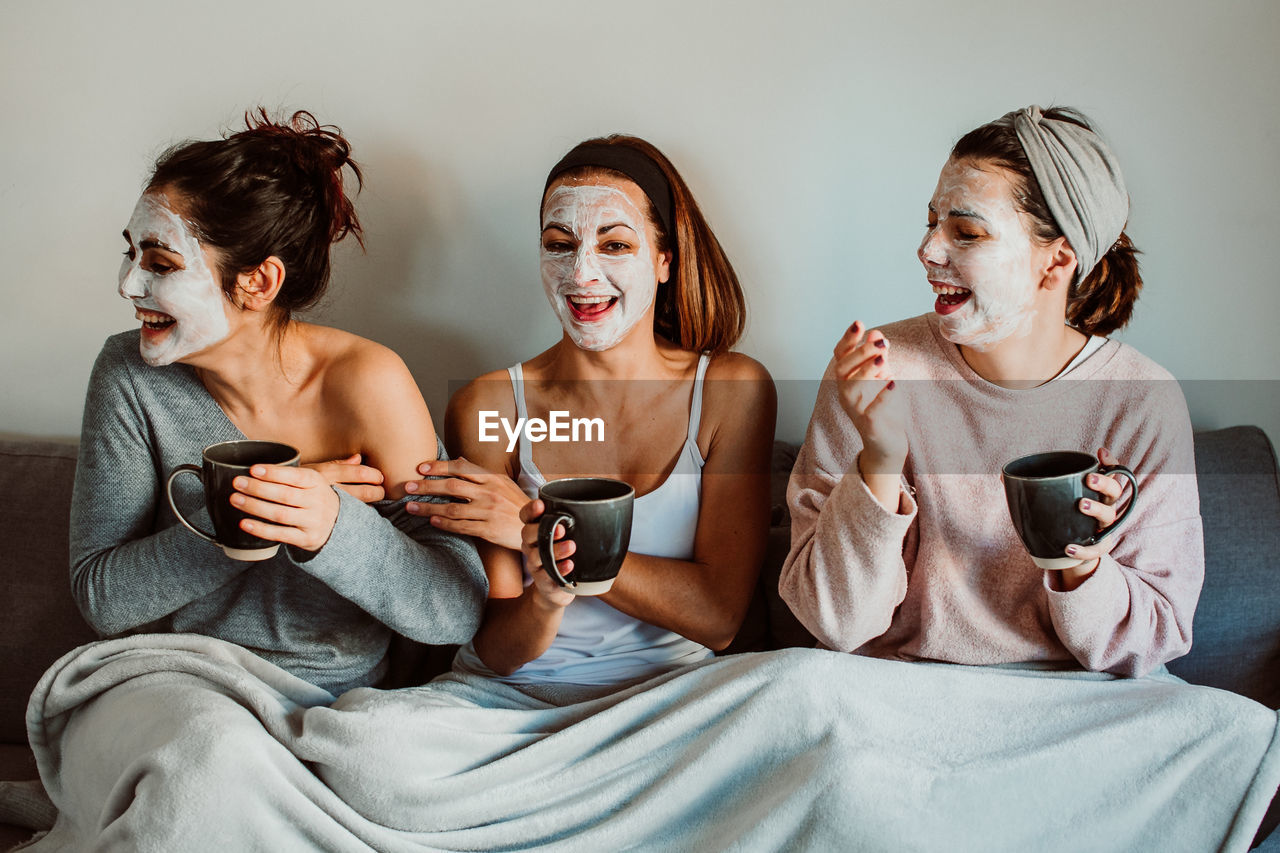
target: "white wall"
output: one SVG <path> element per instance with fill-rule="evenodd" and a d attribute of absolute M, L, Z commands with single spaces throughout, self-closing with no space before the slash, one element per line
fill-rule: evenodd
<path fill-rule="evenodd" d="M 742 348 L 763 361 L 780 381 L 818 378 L 836 337 L 856 317 L 876 324 L 929 310 L 932 299 L 913 254 L 937 173 L 953 140 L 973 126 L 1027 103 L 1074 105 L 1097 120 L 1124 164 L 1133 200 L 1130 234 L 1143 250 L 1147 289 L 1126 339 L 1190 383 L 1189 397 L 1197 424 L 1261 423 L 1280 440 L 1278 396 L 1280 288 L 1273 256 L 1280 241 L 1280 2 L 941 2 L 883 4 L 815 2 L 661 0 L 617 5 L 583 2 L 372 2 L 367 4 L 234 0 L 191 8 L 169 2 L 75 3 L 11 0 L 0 7 L 1 226 L 5 247 L 0 334 L 0 431 L 76 435 L 87 372 L 106 335 L 135 325 L 129 308 L 114 292 L 121 232 L 155 155 L 174 140 L 215 136 L 250 107 L 306 108 L 347 131 L 368 177 L 359 205 L 368 233 L 368 253 L 340 247 L 332 293 L 318 318 L 382 341 L 402 353 L 438 414 L 453 382 L 538 352 L 559 336 L 537 274 L 536 207 L 546 169 L 577 140 L 612 131 L 636 132 L 662 147 L 683 171 L 741 274 L 753 315 Z M 782 381 L 781 437 L 801 438 L 815 385 Z"/>

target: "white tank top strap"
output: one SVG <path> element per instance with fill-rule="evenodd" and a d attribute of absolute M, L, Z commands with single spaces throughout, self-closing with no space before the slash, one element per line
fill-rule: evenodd
<path fill-rule="evenodd" d="M 518 362 L 507 369 L 512 385 L 518 419 L 527 421 L 528 416 L 524 389 L 522 363 Z M 531 448 L 522 429 L 518 441 L 518 455 L 521 471 L 532 478 L 543 479 L 532 461 Z"/>
<path fill-rule="evenodd" d="M 524 393 L 522 364 L 518 362 L 507 369 L 513 388 L 514 396 L 517 412 L 517 416 L 522 419 L 527 419 L 527 411 Z"/>
<path fill-rule="evenodd" d="M 696 447 L 700 425 L 703 399 L 703 388 L 705 375 L 710 361 L 710 354 L 705 352 L 700 355 L 696 370 L 695 379 L 692 390 L 692 396 L 687 434 L 687 441 L 693 443 Z"/>

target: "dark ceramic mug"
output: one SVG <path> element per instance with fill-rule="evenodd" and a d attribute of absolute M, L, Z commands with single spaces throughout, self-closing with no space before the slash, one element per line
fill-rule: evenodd
<path fill-rule="evenodd" d="M 610 590 L 629 548 L 635 492 L 628 483 L 608 478 L 583 477 L 552 480 L 538 490 L 545 509 L 539 523 L 538 544 L 544 570 L 560 586 L 576 595 L 600 595 Z M 573 568 L 568 578 L 560 574 L 552 554 L 554 529 L 562 524 L 577 548 L 572 556 Z"/>
<path fill-rule="evenodd" d="M 1138 498 L 1138 484 L 1132 471 L 1122 465 L 1103 466 L 1092 454 L 1076 451 L 1055 451 L 1024 456 L 1007 463 L 1002 470 L 1005 493 L 1014 527 L 1036 565 L 1043 569 L 1067 569 L 1082 564 L 1083 560 L 1065 555 L 1065 547 L 1070 544 L 1093 546 L 1118 531 L 1131 512 Z M 1102 531 L 1097 530 L 1097 520 L 1081 512 L 1078 505 L 1083 498 L 1105 503 L 1105 496 L 1085 485 L 1086 477 L 1093 472 L 1102 475 L 1117 474 L 1128 479 L 1132 487 L 1131 497 L 1112 525 Z"/>
<path fill-rule="evenodd" d="M 240 528 L 241 519 L 255 517 L 231 505 L 229 499 L 236 490 L 232 484 L 236 476 L 248 476 L 252 465 L 263 464 L 298 467 L 300 451 L 289 445 L 277 442 L 253 440 L 233 440 L 212 445 L 202 450 L 202 465 L 181 464 L 171 472 L 166 483 L 166 494 L 170 506 L 180 522 L 198 536 L 220 546 L 228 557 L 242 561 L 258 561 L 272 558 L 278 551 L 279 543 L 253 536 Z M 172 489 L 175 478 L 184 473 L 195 474 L 203 483 L 206 507 L 215 527 L 212 533 L 199 528 L 186 518 L 174 501 Z"/>

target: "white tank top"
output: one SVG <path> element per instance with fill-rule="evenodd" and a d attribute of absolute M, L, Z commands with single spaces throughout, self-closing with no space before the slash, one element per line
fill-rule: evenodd
<path fill-rule="evenodd" d="M 629 616 L 595 597 L 578 597 L 565 608 L 558 634 L 542 656 L 523 665 L 510 676 L 501 677 L 484 666 L 470 643 L 462 647 L 454 662 L 454 670 L 468 671 L 515 684 L 554 682 L 587 685 L 605 685 L 651 677 L 679 666 L 711 657 L 711 650 L 680 635 Z M 702 353 L 696 369 L 686 439 L 671 473 L 656 489 L 635 499 L 630 552 L 683 560 L 692 560 L 701 494 L 701 472 L 704 461 L 696 443 L 701 416 L 703 382 L 710 357 Z M 531 446 L 522 435 L 519 442 L 519 472 L 516 483 L 532 498 L 546 480 L 532 459 Z M 521 364 L 509 368 L 519 418 L 527 418 Z M 526 573 L 526 585 L 532 582 Z"/>

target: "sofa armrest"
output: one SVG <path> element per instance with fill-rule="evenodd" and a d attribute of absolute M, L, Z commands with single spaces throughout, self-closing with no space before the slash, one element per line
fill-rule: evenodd
<path fill-rule="evenodd" d="M 1280 555 L 1280 483 L 1275 452 L 1264 431 L 1252 425 L 1195 433 L 1195 452 L 1205 550 L 1205 580 L 1193 624 L 1193 644 L 1190 654 L 1169 664 L 1168 670 L 1190 682 L 1232 690 L 1274 708 L 1280 708 L 1280 580 L 1275 567 Z"/>
<path fill-rule="evenodd" d="M 69 574 L 69 511 L 76 459 L 76 445 L 45 441 L 0 439 L 0 542 L 4 552 L 0 564 L 0 636 L 0 743 L 26 744 L 25 713 L 28 698 L 44 671 L 64 653 L 97 637 L 82 618 L 71 596 Z"/>

